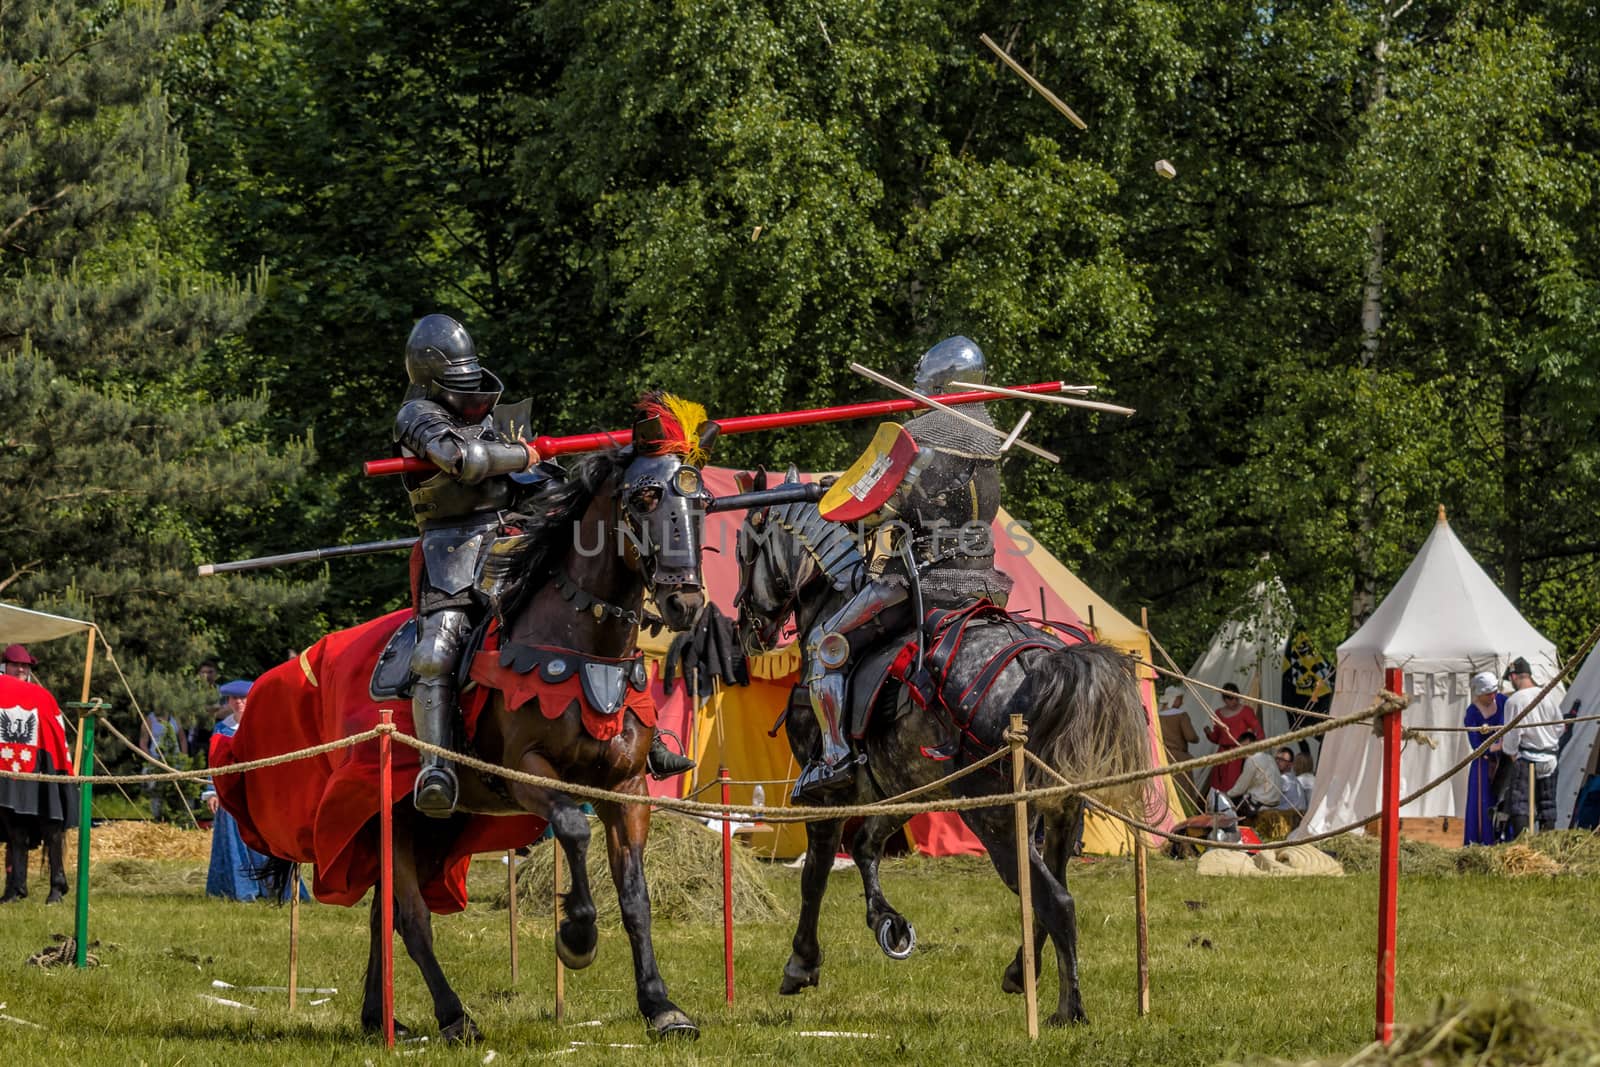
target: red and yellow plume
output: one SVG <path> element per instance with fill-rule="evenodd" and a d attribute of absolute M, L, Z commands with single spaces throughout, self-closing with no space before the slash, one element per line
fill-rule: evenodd
<path fill-rule="evenodd" d="M 651 391 L 642 396 L 636 406 L 634 446 L 642 451 L 658 454 L 674 454 L 683 457 L 686 463 L 702 467 L 710 458 L 701 442 L 701 431 L 709 419 L 703 405 L 663 391 Z"/>

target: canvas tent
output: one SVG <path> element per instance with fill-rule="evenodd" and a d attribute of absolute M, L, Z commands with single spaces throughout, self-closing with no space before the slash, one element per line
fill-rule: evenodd
<path fill-rule="evenodd" d="M 1287 716 L 1281 709 L 1264 707 L 1258 701 L 1282 703 L 1282 664 L 1293 616 L 1288 595 L 1280 579 L 1256 583 L 1240 611 L 1217 629 L 1206 650 L 1187 673 L 1190 678 L 1218 688 L 1232 682 L 1256 710 L 1263 729 L 1269 737 L 1288 730 Z M 1212 723 L 1212 712 L 1221 701 L 1215 690 L 1186 685 L 1184 706 L 1201 740 L 1189 747 L 1196 757 L 1214 752 L 1217 747 L 1205 738 L 1205 731 Z"/>
<path fill-rule="evenodd" d="M 1461 725 L 1469 698 L 1468 683 L 1472 673 L 1488 670 L 1500 676 L 1513 658 L 1525 655 L 1541 685 L 1558 670 L 1555 646 L 1527 623 L 1454 535 L 1441 508 L 1438 522 L 1409 567 L 1366 623 L 1339 647 L 1332 715 L 1341 717 L 1370 707 L 1384 687 L 1384 670 L 1395 667 L 1403 671 L 1405 693 L 1411 700 L 1401 719 L 1408 729 Z M 1310 808 L 1296 835 L 1304 836 L 1371 819 L 1380 812 L 1382 742 L 1368 724 L 1356 724 L 1325 735 Z M 1434 746 L 1408 741 L 1401 752 L 1401 795 L 1425 784 L 1463 759 L 1471 749 L 1467 734 L 1459 732 L 1431 733 Z M 1465 772 L 1401 809 L 1401 817 L 1460 816 L 1464 806 L 1467 780 Z"/>
<path fill-rule="evenodd" d="M 1591 777 L 1600 771 L 1600 722 L 1573 722 L 1559 757 L 1557 787 L 1557 829 L 1571 829 L 1575 824 L 1575 813 L 1581 793 Z M 1570 717 L 1586 717 L 1600 714 L 1600 651 L 1589 655 L 1579 670 L 1563 702 L 1563 712 Z"/>
<path fill-rule="evenodd" d="M 766 804 L 787 803 L 789 785 L 798 772 L 782 732 L 769 736 L 799 674 L 799 649 L 791 645 L 752 661 L 752 685 L 728 689 L 698 709 L 691 709 L 683 686 L 668 698 L 655 683 L 662 725 L 678 733 L 700 764 L 692 780 L 653 784 L 652 789 L 696 794 L 700 799 L 715 800 L 717 767 L 726 764 L 735 780 L 769 780 L 764 789 Z M 1016 581 L 1010 606 L 1063 622 L 1085 625 L 1091 610 L 1100 639 L 1149 662 L 1150 648 L 1144 631 L 1097 596 L 1002 512 L 995 522 L 998 565 Z M 731 618 L 737 589 L 736 534 L 744 512 L 709 515 L 705 535 L 704 575 L 709 597 Z M 910 827 L 920 849 L 937 854 L 977 850 L 977 844 L 955 815 L 919 816 Z M 780 859 L 802 854 L 806 845 L 803 825 L 762 827 L 745 835 L 754 848 Z M 1085 848 L 1091 852 L 1115 854 L 1129 847 L 1128 835 L 1119 825 L 1092 815 L 1085 829 Z M 1151 752 L 1159 762 L 1165 762 L 1154 717 L 1154 684 L 1146 678 L 1140 684 L 1150 722 Z M 735 492 L 733 470 L 712 467 L 703 472 L 709 490 L 719 496 Z M 658 667 L 671 636 L 641 634 L 641 645 Z M 1161 779 L 1154 808 L 1165 813 L 1180 810 L 1166 779 Z M 749 802 L 753 786 L 734 786 L 732 801 Z M 1168 828 L 1173 820 L 1167 815 L 1157 822 Z"/>
<path fill-rule="evenodd" d="M 15 643 L 26 645 L 48 641 L 81 633 L 87 634 L 86 657 L 82 685 L 82 701 L 87 701 L 94 654 L 94 636 L 97 631 L 93 623 L 0 603 L 0 648 Z"/>

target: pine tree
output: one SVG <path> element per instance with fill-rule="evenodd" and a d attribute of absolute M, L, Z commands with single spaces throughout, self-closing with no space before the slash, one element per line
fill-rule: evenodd
<path fill-rule="evenodd" d="M 193 564 L 212 553 L 232 555 L 307 460 L 308 444 L 270 451 L 262 442 L 266 395 L 232 396 L 229 335 L 241 329 L 256 305 L 264 276 L 234 281 L 209 272 L 194 246 L 184 147 L 167 120 L 168 104 L 159 79 L 163 53 L 197 18 L 190 4 L 20 1 L 0 7 L 0 495 L 0 598 L 92 619 L 102 628 L 141 706 L 194 716 L 202 694 L 189 672 L 205 654 L 219 655 L 229 673 L 246 673 L 274 664 L 287 653 L 282 625 L 313 610 L 316 584 L 198 579 Z M 76 697 L 77 650 L 40 646 L 41 678 L 63 696 Z M 134 726 L 113 671 L 101 668 L 95 692 L 119 698 L 125 728 Z"/>

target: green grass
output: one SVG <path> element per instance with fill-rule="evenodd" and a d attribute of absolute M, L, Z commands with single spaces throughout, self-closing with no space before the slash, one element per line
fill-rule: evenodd
<path fill-rule="evenodd" d="M 792 931 L 790 921 L 742 924 L 737 933 L 737 1004 L 724 1006 L 720 930 L 716 925 L 658 922 L 655 942 L 673 998 L 700 1022 L 702 1040 L 638 1053 L 663 1064 L 761 1061 L 783 1063 L 1204 1063 L 1269 1059 L 1342 1061 L 1369 1043 L 1373 1012 L 1376 876 L 1363 873 L 1340 879 L 1218 879 L 1197 877 L 1191 864 L 1151 860 L 1152 1015 L 1136 1018 L 1132 866 L 1116 859 L 1073 866 L 1082 947 L 1081 976 L 1091 1025 L 1025 1040 L 1021 999 L 1000 992 L 999 977 L 1016 944 L 1016 902 L 982 862 L 909 859 L 886 864 L 885 890 L 919 928 L 919 952 L 903 964 L 882 957 L 864 926 L 856 872 L 836 872 L 823 923 L 826 956 L 820 988 L 786 999 L 775 994 Z M 288 912 L 263 905 L 227 904 L 200 897 L 194 865 L 166 863 L 97 871 L 91 929 L 104 965 L 85 972 L 24 967 L 23 959 L 72 927 L 71 904 L 45 909 L 41 893 L 0 910 L 0 1011 L 48 1026 L 44 1032 L 0 1021 L 0 1045 L 21 1063 L 362 1064 L 385 1057 L 358 1029 L 357 1012 L 366 948 L 366 910 L 311 906 L 302 911 L 301 983 L 340 989 L 329 1003 L 288 1013 L 281 994 L 221 993 L 259 1007 L 253 1013 L 203 1002 L 214 977 L 239 985 L 285 982 Z M 1554 1025 L 1584 1025 L 1600 998 L 1592 932 L 1600 923 L 1600 897 L 1591 876 L 1522 879 L 1456 874 L 1405 877 L 1400 890 L 1399 1016 L 1424 1021 L 1442 998 L 1522 994 Z M 436 945 L 447 973 L 487 1037 L 474 1050 L 427 1046 L 425 1060 L 476 1065 L 493 1048 L 499 1062 L 615 1063 L 620 1050 L 606 1044 L 648 1044 L 634 1006 L 629 953 L 620 929 L 603 927 L 601 953 L 592 969 L 568 975 L 567 1023 L 552 1021 L 552 960 L 547 917 L 524 915 L 521 938 L 523 977 L 514 992 L 509 983 L 505 911 L 476 903 L 465 913 L 436 920 Z M 399 1016 L 424 1033 L 435 1032 L 429 1003 L 416 970 L 400 950 L 396 962 Z M 474 864 L 473 898 L 488 901 L 505 882 L 502 864 Z M 797 901 L 799 872 L 776 867 L 765 872 L 791 916 Z M 1052 957 L 1041 985 L 1041 1016 L 1053 1010 L 1056 987 Z M 877 1034 L 859 1039 L 801 1037 L 807 1029 Z"/>

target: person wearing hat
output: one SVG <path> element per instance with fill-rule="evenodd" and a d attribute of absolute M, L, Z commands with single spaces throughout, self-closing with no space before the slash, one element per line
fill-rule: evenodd
<path fill-rule="evenodd" d="M 1500 838 L 1494 823 L 1494 784 L 1497 768 L 1502 761 L 1501 744 L 1497 741 L 1490 749 L 1474 759 L 1468 769 L 1468 785 L 1466 805 L 1464 811 L 1464 845 L 1492 845 Z M 1500 680 L 1491 670 L 1472 675 L 1469 685 L 1471 699 L 1465 712 L 1463 723 L 1470 731 L 1467 736 L 1473 748 L 1478 747 L 1504 723 L 1501 707 Z"/>
<path fill-rule="evenodd" d="M 264 866 L 267 858 L 251 849 L 243 842 L 237 823 L 228 811 L 220 807 L 219 798 L 213 784 L 208 781 L 201 798 L 213 815 L 211 855 L 206 884 L 206 895 L 247 902 L 267 895 L 267 889 L 252 874 Z M 211 738 L 209 756 L 211 766 L 217 766 L 242 721 L 252 683 L 249 679 L 237 679 L 223 684 L 219 690 L 228 714 L 217 725 Z"/>
<path fill-rule="evenodd" d="M 1515 762 L 1507 796 L 1512 838 L 1526 830 L 1536 816 L 1540 831 L 1554 830 L 1556 815 L 1556 773 L 1560 739 L 1565 728 L 1558 695 L 1553 688 L 1540 699 L 1541 686 L 1537 684 L 1525 657 L 1517 657 L 1505 673 L 1514 690 L 1506 699 L 1503 710 L 1505 723 L 1520 722 L 1502 737 L 1502 753 Z M 1528 797 L 1530 770 L 1534 779 L 1533 798 Z"/>
<path fill-rule="evenodd" d="M 32 673 L 37 662 L 22 644 L 10 644 L 0 655 L 0 661 L 3 661 L 3 673 L 20 679 L 27 682 L 37 682 Z"/>

